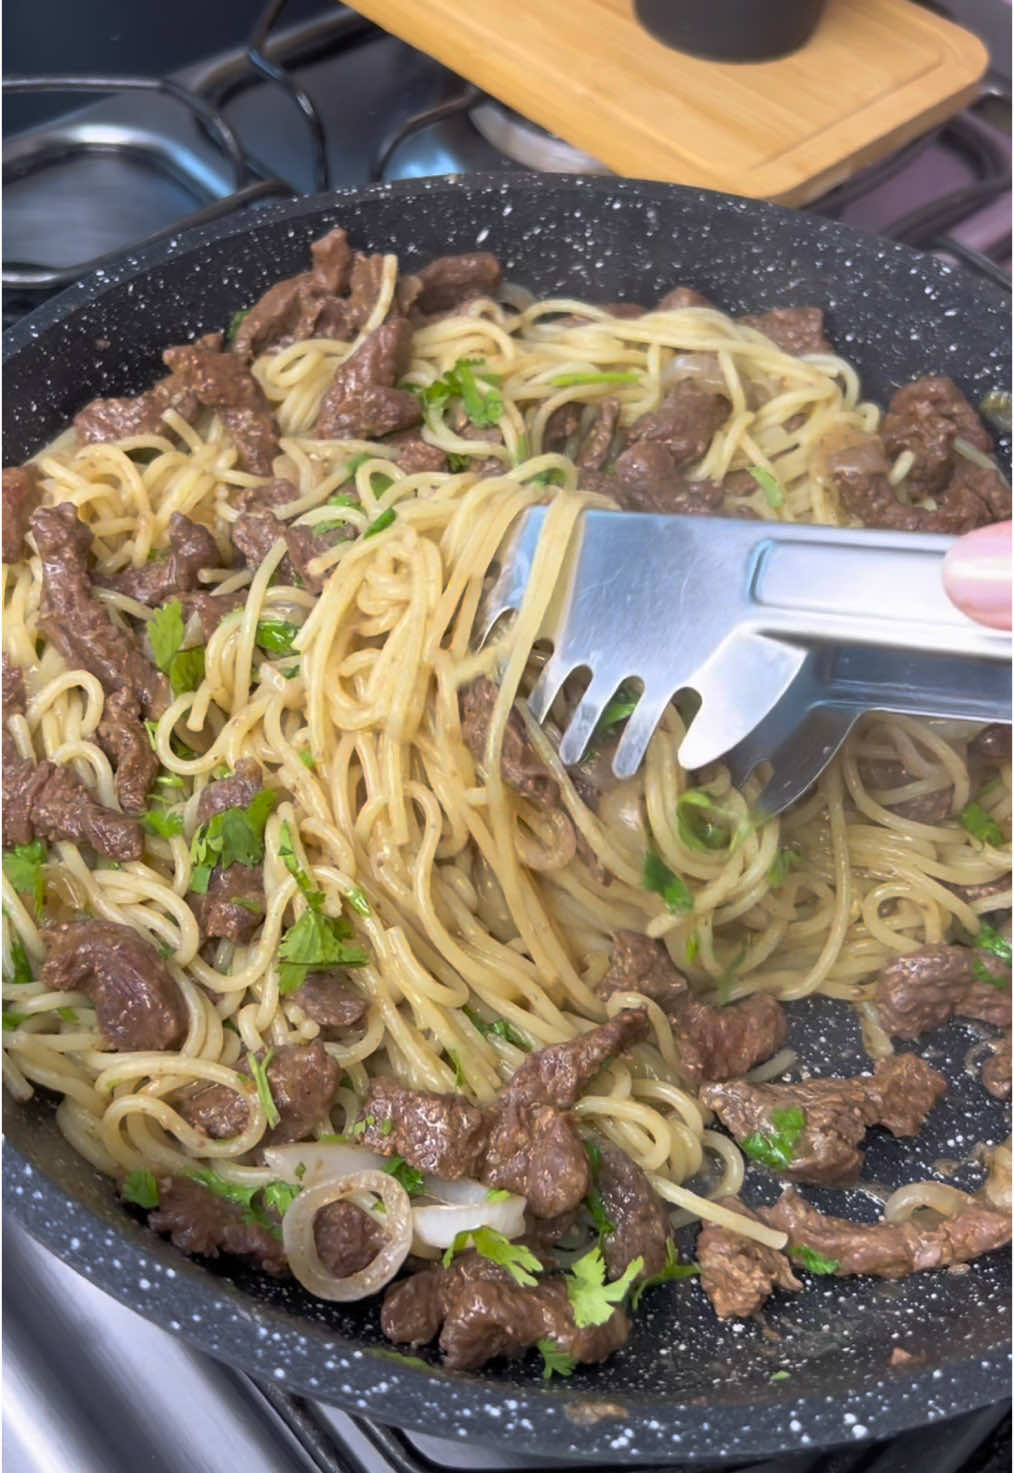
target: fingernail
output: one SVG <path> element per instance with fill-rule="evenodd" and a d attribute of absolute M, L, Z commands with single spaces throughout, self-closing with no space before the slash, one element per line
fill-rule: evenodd
<path fill-rule="evenodd" d="M 946 554 L 943 571 L 944 584 L 947 594 L 960 610 L 974 620 L 993 628 L 1010 629 L 1012 620 L 1011 576 L 1011 522 L 1005 522 L 980 528 L 960 538 Z"/>

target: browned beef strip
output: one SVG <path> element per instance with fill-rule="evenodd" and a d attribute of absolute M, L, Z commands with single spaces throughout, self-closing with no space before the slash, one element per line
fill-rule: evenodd
<path fill-rule="evenodd" d="M 890 1035 L 911 1040 L 957 1016 L 978 1019 L 1002 1028 L 1011 1026 L 1010 968 L 1004 966 L 1000 958 L 982 949 L 937 943 L 897 957 L 884 968 L 878 978 L 874 998 L 881 1023 Z M 978 970 L 996 978 L 997 985 L 975 974 Z"/>
<path fill-rule="evenodd" d="M 701 1275 L 701 1284 L 718 1317 L 744 1319 L 758 1312 L 775 1288 L 794 1292 L 804 1287 L 794 1275 L 786 1254 L 709 1222 L 699 1232 L 696 1249 Z M 727 1197 L 719 1200 L 719 1205 L 756 1221 L 759 1216 L 735 1197 Z"/>
<path fill-rule="evenodd" d="M 24 715 L 26 710 L 26 695 L 22 668 L 11 659 L 5 651 L 0 662 L 2 669 L 2 692 L 3 720 L 5 724 L 11 716 Z"/>
<path fill-rule="evenodd" d="M 290 1000 L 300 1006 L 309 1017 L 320 1025 L 324 1037 L 329 1037 L 332 1032 L 351 1028 L 362 1022 L 370 1004 L 348 981 L 344 972 L 333 972 L 311 972 L 298 990 L 291 994 Z"/>
<path fill-rule="evenodd" d="M 548 1104 L 559 1110 L 571 1108 L 602 1066 L 611 1058 L 649 1035 L 647 1015 L 642 1010 L 628 1009 L 618 1013 L 607 1022 L 562 1043 L 551 1045 L 529 1055 L 500 1092 L 498 1104 L 508 1098 L 518 1104 Z"/>
<path fill-rule="evenodd" d="M 490 295 L 499 287 L 502 273 L 500 263 L 491 253 L 472 252 L 438 258 L 417 273 L 420 289 L 415 305 L 420 312 L 430 315 L 448 312 L 477 297 Z"/>
<path fill-rule="evenodd" d="M 184 1176 L 164 1178 L 159 1181 L 159 1206 L 149 1214 L 148 1224 L 157 1233 L 170 1236 L 174 1246 L 187 1253 L 215 1259 L 222 1253 L 250 1259 L 264 1272 L 277 1277 L 288 1274 L 288 1267 L 280 1239 L 266 1227 L 246 1220 L 244 1209 Z"/>
<path fill-rule="evenodd" d="M 179 595 L 178 600 L 181 605 L 185 625 L 191 615 L 196 613 L 200 621 L 202 634 L 205 640 L 209 639 L 225 616 L 243 607 L 247 598 L 247 590 L 240 589 L 228 594 L 221 594 L 197 591 Z"/>
<path fill-rule="evenodd" d="M 138 815 L 146 811 L 148 791 L 158 772 L 159 764 L 144 726 L 137 694 L 131 688 L 120 688 L 106 696 L 97 732 L 98 741 L 115 766 L 115 790 L 120 806 L 126 813 Z"/>
<path fill-rule="evenodd" d="M 290 480 L 283 478 L 276 478 L 269 483 L 243 488 L 232 498 L 232 504 L 242 511 L 258 513 L 271 512 L 277 515 L 283 508 L 296 502 L 300 496 L 299 488 Z"/>
<path fill-rule="evenodd" d="M 338 227 L 311 245 L 313 269 L 277 283 L 254 304 L 238 327 L 232 349 L 239 357 L 249 360 L 267 348 L 312 337 L 332 337 L 347 340 L 356 334 L 355 315 L 346 301 L 337 300 L 348 291 L 353 257 L 345 231 Z"/>
<path fill-rule="evenodd" d="M 947 1089 L 946 1078 L 915 1055 L 902 1054 L 879 1060 L 873 1076 L 816 1079 L 796 1084 L 751 1085 L 743 1081 L 707 1085 L 701 1092 L 701 1101 L 714 1110 L 739 1143 L 754 1133 L 778 1133 L 772 1117 L 779 1111 L 797 1107 L 804 1112 L 805 1126 L 794 1147 L 791 1164 L 778 1168 L 781 1175 L 793 1180 L 818 1184 L 846 1183 L 857 1179 L 865 1157 L 859 1147 L 869 1127 L 882 1124 L 897 1136 L 916 1135 L 930 1109 Z"/>
<path fill-rule="evenodd" d="M 929 824 L 939 823 L 953 814 L 954 798 L 954 785 L 949 785 L 910 799 L 890 803 L 891 810 L 903 817 Z M 865 786 L 875 789 L 890 790 L 901 788 L 917 780 L 917 776 L 901 760 L 874 758 L 859 761 L 859 772 Z"/>
<path fill-rule="evenodd" d="M 3 800 L 3 841 L 5 846 L 31 843 L 36 838 L 51 842 L 64 840 L 77 844 L 87 844 L 103 857 L 122 863 L 141 859 L 144 845 L 142 832 L 137 820 L 101 805 L 71 768 L 45 761 L 37 765 L 20 757 L 12 739 L 5 730 L 3 740 L 2 796 Z"/>
<path fill-rule="evenodd" d="M 388 442 L 396 452 L 395 458 L 402 475 L 410 475 L 422 472 L 445 472 L 449 469 L 447 457 L 443 451 L 410 432 L 403 431 L 391 436 Z"/>
<path fill-rule="evenodd" d="M 285 1045 L 268 1051 L 266 1074 L 271 1094 L 280 1117 L 278 1124 L 266 1131 L 261 1145 L 278 1145 L 306 1139 L 315 1125 L 327 1114 L 338 1091 L 339 1068 L 318 1039 L 307 1045 Z M 247 1125 L 247 1106 L 236 1090 L 221 1084 L 209 1084 L 179 1096 L 176 1107 L 186 1120 L 215 1140 L 238 1135 Z M 245 1060 L 238 1068 L 244 1074 L 249 1073 L 249 1064 Z"/>
<path fill-rule="evenodd" d="M 91 533 L 71 503 L 37 508 L 30 525 L 42 560 L 44 578 L 39 627 L 73 668 L 82 668 L 97 676 L 107 693 L 123 688 L 135 691 L 144 714 L 158 718 L 168 705 L 169 694 L 167 680 L 146 660 L 132 635 L 116 623 L 94 593 L 88 571 Z"/>
<path fill-rule="evenodd" d="M 990 434 L 971 405 L 951 379 L 941 376 L 924 376 L 900 388 L 891 398 L 880 432 L 891 461 L 908 449 L 916 459 L 905 480 L 920 495 L 934 495 L 944 490 L 951 477 L 955 465 L 954 438 L 960 437 L 980 451 L 992 455 L 994 448 Z"/>
<path fill-rule="evenodd" d="M 205 787 L 198 802 L 197 817 L 200 825 L 208 824 L 212 817 L 231 808 L 247 808 L 263 787 L 263 776 L 259 763 L 252 758 L 242 758 L 237 764 L 232 774 L 212 782 Z"/>
<path fill-rule="evenodd" d="M 639 991 L 659 1004 L 672 1023 L 683 1066 L 694 1083 L 738 1078 L 778 1050 L 786 1040 L 787 1024 L 784 1009 L 772 995 L 758 992 L 726 1007 L 716 1008 L 698 999 L 672 963 L 663 945 L 635 932 L 616 932 L 609 971 L 597 990 L 604 999 L 618 991 Z"/>
<path fill-rule="evenodd" d="M 156 384 L 154 388 L 137 396 L 114 398 L 99 398 L 92 401 L 74 417 L 74 428 L 81 443 L 107 443 L 142 434 L 166 433 L 162 415 L 172 409 L 188 422 L 192 421 L 198 409 L 198 398 L 186 380 L 171 374 Z"/>
<path fill-rule="evenodd" d="M 322 581 L 309 573 L 309 564 L 333 545 L 333 538 L 316 535 L 310 526 L 289 526 L 269 512 L 258 514 L 241 514 L 232 527 L 232 541 L 249 568 L 256 569 L 278 541 L 283 541 L 287 550 L 276 570 L 278 583 L 307 588 L 312 592 L 321 592 Z"/>
<path fill-rule="evenodd" d="M 265 908 L 263 867 L 235 863 L 226 868 L 216 867 L 211 874 L 206 894 L 191 892 L 187 898 L 203 937 L 227 939 L 239 944 L 247 944 L 263 923 Z"/>
<path fill-rule="evenodd" d="M 1011 514 L 1010 489 L 997 472 L 977 466 L 959 456 L 950 480 L 939 497 L 937 510 L 909 505 L 900 500 L 887 477 L 889 467 L 883 444 L 879 437 L 873 437 L 834 452 L 828 458 L 828 474 L 846 509 L 869 527 L 881 527 L 907 531 L 924 531 L 958 535 L 980 526 L 1009 518 Z"/>
<path fill-rule="evenodd" d="M 668 390 L 657 410 L 642 415 L 630 426 L 629 439 L 631 444 L 642 441 L 660 442 L 668 449 L 675 464 L 679 466 L 699 460 L 707 449 L 715 433 L 729 414 L 729 404 L 724 396 L 701 388 L 691 380 L 683 379 Z"/>
<path fill-rule="evenodd" d="M 996 902 L 992 904 L 980 907 L 981 913 L 988 914 L 994 911 L 1010 909 L 1010 898 L 1012 883 L 1012 873 L 1008 872 L 990 881 L 969 885 L 960 885 L 945 881 L 941 881 L 946 887 L 970 905 L 986 900 Z"/>
<path fill-rule="evenodd" d="M 393 387 L 404 375 L 410 365 L 413 331 L 405 319 L 394 319 L 382 324 L 372 332 L 338 368 L 325 399 L 336 405 L 372 386 Z"/>
<path fill-rule="evenodd" d="M 559 806 L 560 797 L 558 785 L 533 748 L 520 712 L 512 708 L 506 725 L 501 756 L 501 774 L 505 784 L 541 810 Z M 498 687 L 486 677 L 481 676 L 459 690 L 459 705 L 463 740 L 478 763 L 483 763 L 487 734 L 498 695 Z"/>
<path fill-rule="evenodd" d="M 634 1259 L 641 1257 L 643 1261 L 640 1277 L 646 1279 L 655 1276 L 665 1265 L 670 1232 L 665 1204 L 652 1187 L 644 1171 L 624 1151 L 608 1142 L 599 1142 L 600 1161 L 596 1183 L 605 1213 L 614 1228 L 603 1239 L 602 1248 L 610 1280 L 620 1277 Z"/>
<path fill-rule="evenodd" d="M 484 1112 L 461 1096 L 413 1090 L 388 1077 L 373 1079 L 359 1119 L 366 1124 L 360 1144 L 383 1155 L 399 1155 L 416 1168 L 449 1179 L 479 1176 L 489 1128 Z M 393 1131 L 385 1124 L 393 1121 Z"/>
<path fill-rule="evenodd" d="M 799 307 L 775 308 L 761 314 L 750 314 L 739 319 L 740 324 L 754 328 L 767 336 L 784 351 L 796 356 L 807 354 L 826 354 L 835 352 L 824 332 L 823 312 L 819 307 Z"/>
<path fill-rule="evenodd" d="M 156 606 L 171 599 L 178 593 L 197 589 L 199 571 L 219 566 L 220 554 L 214 538 L 208 529 L 175 511 L 170 518 L 168 556 L 136 567 L 132 567 L 112 576 L 93 579 L 96 584 L 112 589 L 147 606 Z"/>
<path fill-rule="evenodd" d="M 419 1347 L 432 1339 L 442 1324 L 439 1344 L 448 1368 L 473 1370 L 500 1356 L 517 1357 L 540 1339 L 550 1338 L 562 1352 L 583 1363 L 598 1363 L 624 1344 L 630 1330 L 626 1313 L 618 1307 L 605 1324 L 580 1330 L 575 1323 L 564 1280 L 560 1276 L 544 1278 L 534 1287 L 519 1287 L 506 1270 L 471 1252 L 457 1256 L 449 1268 L 429 1268 L 391 1287 L 386 1293 L 380 1322 L 385 1335 L 395 1343 Z"/>
<path fill-rule="evenodd" d="M 99 1027 L 107 1048 L 122 1051 L 158 1051 L 178 1048 L 187 1030 L 187 1011 L 183 996 L 155 948 L 130 926 L 95 919 L 84 919 L 45 929 L 46 957 L 41 978 L 47 986 L 60 991 L 84 990 L 95 1008 Z"/>
<path fill-rule="evenodd" d="M 615 476 L 593 476 L 586 470 L 580 474 L 580 483 L 584 489 L 602 492 L 612 497 L 623 510 L 644 512 L 649 514 L 708 515 L 720 514 L 726 489 L 722 483 L 702 480 L 688 481 L 679 471 L 672 453 L 664 444 L 654 441 L 637 441 L 621 453 L 616 460 Z"/>
<path fill-rule="evenodd" d="M 345 1278 L 365 1268 L 382 1248 L 385 1240 L 383 1229 L 376 1219 L 350 1201 L 340 1200 L 329 1203 L 316 1214 L 313 1226 L 316 1249 L 326 1269 L 339 1278 Z"/>
<path fill-rule="evenodd" d="M 893 1279 L 906 1277 L 913 1272 L 967 1262 L 1011 1241 L 1011 1221 L 1009 1212 L 1002 1212 L 973 1201 L 954 1217 L 929 1227 L 913 1219 L 898 1223 L 858 1224 L 848 1220 L 824 1215 L 802 1199 L 794 1189 L 787 1187 L 774 1207 L 761 1210 L 761 1216 L 773 1226 L 789 1233 L 791 1248 L 808 1248 L 838 1263 L 837 1276 L 864 1274 Z"/>
<path fill-rule="evenodd" d="M 680 310 L 692 307 L 713 309 L 714 305 L 707 297 L 690 287 L 680 286 L 669 291 L 658 302 L 656 310 Z"/>
<path fill-rule="evenodd" d="M 252 474 L 270 475 L 279 449 L 279 433 L 273 414 L 269 409 L 227 408 L 220 412 L 225 427 L 237 448 L 237 468 Z"/>
<path fill-rule="evenodd" d="M 1010 1028 L 994 1045 L 994 1051 L 983 1063 L 981 1075 L 983 1085 L 989 1094 L 995 1098 L 1005 1100 L 1011 1098 L 1012 1088 L 1012 1036 Z"/>
<path fill-rule="evenodd" d="M 595 420 L 581 444 L 577 457 L 577 463 L 580 467 L 596 470 L 600 470 L 606 465 L 619 417 L 619 401 L 614 398 L 607 397 L 601 401 L 598 407 Z"/>
<path fill-rule="evenodd" d="M 28 529 L 31 515 L 39 502 L 39 472 L 35 465 L 30 462 L 23 466 L 4 469 L 2 473 L 2 560 L 5 564 L 18 562 L 25 556 L 24 537 Z"/>
<path fill-rule="evenodd" d="M 336 403 L 325 398 L 316 427 L 316 437 L 324 439 L 357 439 L 378 440 L 389 434 L 410 429 L 423 420 L 420 399 L 408 390 L 370 385 Z"/>
<path fill-rule="evenodd" d="M 542 435 L 542 451 L 547 452 L 562 452 L 570 438 L 576 435 L 580 427 L 581 419 L 581 410 L 579 405 L 572 401 L 568 401 L 556 409 L 547 419 Z"/>
<path fill-rule="evenodd" d="M 337 226 L 311 245 L 312 270 L 311 275 L 315 286 L 320 290 L 336 296 L 344 294 L 349 287 L 354 255 L 349 245 L 346 230 Z"/>
<path fill-rule="evenodd" d="M 570 1116 L 549 1104 L 519 1102 L 508 1098 L 492 1114 L 489 1140 L 481 1168 L 481 1177 L 491 1185 L 526 1197 L 529 1209 L 537 1218 L 553 1218 L 577 1206 L 589 1192 L 591 1183 L 587 1152 Z"/>
<path fill-rule="evenodd" d="M 1002 765 L 1011 761 L 1012 747 L 1012 726 L 1006 723 L 993 723 L 981 729 L 970 742 L 968 747 L 969 757 L 989 765 Z"/>
<path fill-rule="evenodd" d="M 265 409 L 267 401 L 260 385 L 243 362 L 236 355 L 220 352 L 196 342 L 165 349 L 162 359 L 177 379 L 186 382 L 203 405 L 217 410 L 234 409 Z"/>

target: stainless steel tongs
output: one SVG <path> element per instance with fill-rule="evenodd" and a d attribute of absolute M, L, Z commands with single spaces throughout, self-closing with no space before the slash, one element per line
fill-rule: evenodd
<path fill-rule="evenodd" d="M 586 667 L 592 678 L 559 743 L 561 759 L 567 766 L 580 760 L 612 697 L 623 682 L 641 681 L 643 690 L 618 743 L 612 768 L 619 778 L 635 773 L 666 707 L 678 691 L 695 690 L 701 702 L 677 754 L 683 767 L 693 771 L 722 758 L 739 784 L 763 761 L 773 768 L 760 801 L 773 814 L 801 796 L 828 763 L 860 715 L 875 710 L 999 722 L 1011 721 L 1011 636 L 976 625 L 953 606 L 944 593 L 940 566 L 953 538 L 936 535 L 591 510 L 583 513 L 568 549 L 563 578 L 540 633 L 554 648 L 527 702 L 534 718 L 541 723 L 569 674 Z M 525 512 L 502 551 L 501 572 L 484 606 L 481 632 L 485 637 L 502 614 L 521 607 L 547 509 Z"/>

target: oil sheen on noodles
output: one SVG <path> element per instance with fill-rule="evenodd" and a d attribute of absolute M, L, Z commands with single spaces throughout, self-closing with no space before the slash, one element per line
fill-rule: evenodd
<path fill-rule="evenodd" d="M 502 296 L 416 331 L 410 380 L 424 386 L 467 357 L 501 377 L 502 444 L 463 437 L 432 407 L 423 434 L 466 468 L 401 476 L 380 444 L 320 441 L 308 435 L 336 367 L 357 344 L 299 341 L 254 364 L 284 431 L 277 471 L 299 487 L 285 519 L 307 525 L 344 520 L 360 533 L 393 510 L 384 532 L 335 545 L 315 565 L 330 576 L 320 597 L 272 583 L 282 544 L 253 573 L 220 567 L 210 584 L 248 596 L 210 637 L 201 689 L 178 696 L 153 732 L 159 761 L 187 792 L 184 836 L 149 839 L 145 861 L 92 868 L 71 844 L 52 845 L 45 880 L 57 907 L 129 924 L 164 950 L 188 1005 L 189 1033 L 177 1054 L 105 1053 L 85 996 L 6 986 L 25 1021 L 4 1036 L 5 1082 L 19 1098 L 40 1084 L 62 1095 L 57 1120 L 68 1141 L 102 1171 L 175 1171 L 201 1157 L 237 1184 L 264 1182 L 270 1170 L 241 1163 L 265 1130 L 264 1110 L 248 1094 L 249 1126 L 233 1140 L 209 1141 L 173 1109 L 172 1094 L 193 1080 L 243 1087 L 236 1067 L 247 1051 L 313 1039 L 319 1029 L 277 986 L 278 939 L 306 904 L 279 851 L 283 824 L 292 828 L 303 863 L 333 914 L 359 890 L 370 908 L 356 923 L 371 960 L 356 976 L 371 1005 L 359 1040 L 325 1045 L 346 1075 L 329 1130 L 351 1123 L 372 1073 L 394 1073 L 409 1085 L 489 1100 L 524 1057 L 510 1041 L 480 1034 L 462 1009 L 477 998 L 540 1046 L 571 1037 L 605 1015 L 596 993 L 617 927 L 657 936 L 696 986 L 737 997 L 762 988 L 791 999 L 817 991 L 861 1004 L 879 967 L 892 955 L 944 938 L 950 919 L 975 927 L 975 910 L 946 886 L 995 880 L 1010 857 L 983 853 L 960 828 L 909 821 L 883 805 L 948 786 L 958 810 L 970 795 L 960 731 L 905 718 L 869 718 L 804 803 L 778 821 L 751 822 L 752 788 L 736 791 L 721 766 L 708 775 L 708 790 L 740 824 L 736 843 L 718 853 L 687 847 L 674 816 L 688 779 L 674 760 L 683 720 L 671 707 L 637 777 L 606 795 L 597 814 L 583 804 L 544 732 L 531 733 L 556 775 L 575 828 L 612 877 L 597 878 L 547 817 L 504 789 L 498 760 L 508 714 L 538 673 L 537 630 L 580 508 L 604 500 L 581 493 L 573 460 L 541 451 L 548 416 L 568 401 L 583 405 L 587 423 L 606 392 L 621 400 L 623 424 L 654 407 L 676 372 L 722 386 L 734 410 L 694 473 L 704 478 L 777 460 L 785 504 L 772 511 L 760 486 L 727 497 L 725 509 L 806 522 L 841 520 L 821 471 L 826 449 L 876 427 L 880 411 L 862 400 L 855 370 L 839 357 L 797 359 L 717 311 L 693 308 L 623 320 L 570 300 L 540 300 L 509 286 Z M 235 491 L 260 480 L 235 468 L 235 449 L 215 416 L 194 427 L 167 415 L 180 445 L 156 435 L 82 448 L 67 434 L 40 458 L 47 502 L 73 501 L 92 529 L 101 572 L 143 564 L 177 510 L 211 526 L 225 553 Z M 688 1089 L 668 1018 L 649 1002 L 654 1039 L 605 1069 L 577 1112 L 636 1159 L 684 1220 L 701 1216 L 778 1246 L 784 1236 L 709 1201 L 738 1190 L 744 1165 Z M 198 797 L 216 769 L 254 757 L 285 796 L 266 826 L 264 927 L 249 947 L 222 941 L 204 955 L 187 895 Z M 42 574 L 36 557 L 5 572 L 5 648 L 29 673 L 27 716 L 12 723 L 22 753 L 73 764 L 105 804 L 114 803 L 113 773 L 94 736 L 104 700 L 97 680 L 35 645 Z M 471 635 L 485 580 L 507 528 L 526 506 L 552 501 L 530 591 L 514 625 L 477 654 Z M 481 774 L 461 737 L 457 690 L 481 673 L 501 685 Z M 257 623 L 267 615 L 301 625 L 294 678 L 254 654 Z M 650 845 L 693 892 L 693 913 L 674 916 L 642 882 L 643 856 Z M 862 760 L 901 757 L 915 779 L 891 794 L 864 786 Z M 34 963 L 44 952 L 33 918 L 4 879 L 4 906 Z M 396 281 L 396 258 L 387 257 L 382 293 L 364 333 L 384 319 Z M 636 374 L 637 381 L 553 386 L 560 374 Z M 177 756 L 169 739 L 203 730 L 208 749 L 192 760 Z M 354 460 L 359 506 L 327 506 Z M 152 611 L 109 593 L 108 606 L 145 620 Z M 799 861 L 773 884 L 772 863 L 789 846 Z M 1009 806 L 1009 770 L 989 802 Z M 645 1000 L 625 993 L 610 999 L 610 1010 Z M 153 452 L 141 465 L 127 451 Z"/>

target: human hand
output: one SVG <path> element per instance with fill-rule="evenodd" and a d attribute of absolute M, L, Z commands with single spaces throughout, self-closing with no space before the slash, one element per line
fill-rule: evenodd
<path fill-rule="evenodd" d="M 943 574 L 945 591 L 953 603 L 969 617 L 990 627 L 1009 630 L 1012 626 L 1012 572 L 1011 549 L 1012 525 L 1010 521 L 979 528 L 959 538 L 945 556 Z"/>

